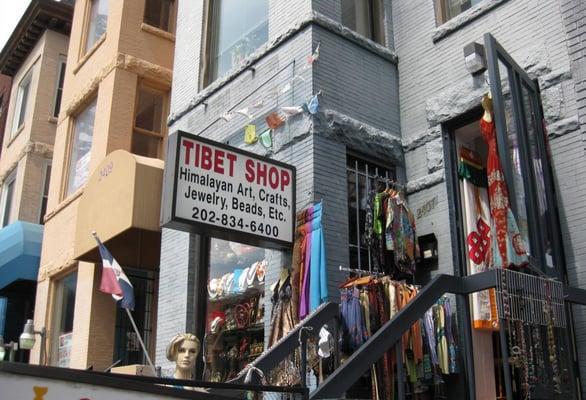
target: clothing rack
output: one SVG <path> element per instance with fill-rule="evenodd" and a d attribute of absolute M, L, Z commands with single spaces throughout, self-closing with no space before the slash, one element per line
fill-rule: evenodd
<path fill-rule="evenodd" d="M 381 272 L 372 271 L 364 270 L 357 268 L 351 268 L 340 265 L 339 267 L 339 271 L 343 271 L 357 274 L 360 276 L 366 275 L 379 276 L 384 276 L 385 274 Z"/>
<path fill-rule="evenodd" d="M 375 175 L 373 178 L 380 183 L 384 183 L 386 188 L 390 187 L 401 191 L 404 191 L 405 187 L 401 184 L 390 178 L 378 175 Z"/>

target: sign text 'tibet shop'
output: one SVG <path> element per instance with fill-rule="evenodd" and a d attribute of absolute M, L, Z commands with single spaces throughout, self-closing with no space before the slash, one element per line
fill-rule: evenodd
<path fill-rule="evenodd" d="M 170 136 L 168 161 L 165 173 L 163 215 L 163 225 L 204 234 L 211 236 L 258 245 L 268 244 L 289 245 L 293 240 L 293 234 L 295 195 L 294 197 L 295 167 L 183 132 L 178 132 Z M 168 202 L 172 202 L 172 209 L 168 210 Z M 167 190 L 170 185 L 175 188 L 171 191 Z M 173 169 L 173 175 L 167 169 Z"/>

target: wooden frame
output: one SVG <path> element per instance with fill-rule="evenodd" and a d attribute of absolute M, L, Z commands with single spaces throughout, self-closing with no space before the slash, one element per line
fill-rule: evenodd
<path fill-rule="evenodd" d="M 167 132 L 166 116 L 168 115 L 170 107 L 169 101 L 170 97 L 168 88 L 158 84 L 139 79 L 136 90 L 134 111 L 133 116 L 133 124 L 130 148 L 131 153 L 134 140 L 136 134 L 146 136 L 159 138 L 160 140 L 156 158 L 163 159 L 165 152 L 166 152 L 165 139 Z M 160 132 L 152 131 L 142 128 L 136 126 L 136 121 L 141 91 L 141 90 L 144 90 L 162 94 L 163 103 Z"/>

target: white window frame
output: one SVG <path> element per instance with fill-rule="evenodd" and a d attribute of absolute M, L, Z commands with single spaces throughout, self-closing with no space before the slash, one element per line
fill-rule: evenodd
<path fill-rule="evenodd" d="M 61 86 L 61 99 L 59 96 L 60 84 L 63 85 L 65 80 L 65 74 L 67 55 L 60 54 L 58 63 L 57 74 L 55 82 L 55 88 L 52 105 L 51 116 L 55 118 L 58 118 L 63 97 L 63 86 Z M 63 81 L 61 81 L 61 76 L 63 72 Z"/>
<path fill-rule="evenodd" d="M 14 204 L 16 185 L 16 177 L 17 169 L 15 168 L 7 177 L 4 181 L 2 185 L 2 198 L 0 212 L 0 228 L 1 228 L 7 225 L 11 222 L 11 215 L 13 210 Z M 6 214 L 6 210 L 8 195 L 8 187 L 11 183 L 13 186 L 11 196 L 10 209 L 8 210 L 8 214 Z M 7 221 L 5 221 L 5 214 L 7 217 Z"/>
<path fill-rule="evenodd" d="M 87 174 L 82 182 L 75 189 L 70 189 L 73 185 L 72 174 L 76 173 L 74 162 L 77 163 L 82 158 L 86 156 L 89 157 L 88 164 L 91 160 L 91 154 L 93 146 L 93 137 L 95 130 L 95 124 L 96 118 L 94 110 L 94 119 L 92 122 L 92 129 L 91 133 L 92 143 L 88 152 L 81 157 L 76 157 L 75 162 L 73 159 L 73 155 L 76 150 L 75 148 L 79 143 L 77 128 L 77 125 L 80 115 L 89 109 L 89 107 L 93 105 L 97 109 L 97 95 L 84 105 L 84 106 L 75 116 L 72 120 L 72 124 L 70 130 L 70 138 L 68 148 L 66 178 L 64 181 L 64 198 L 70 196 L 86 184 L 90 173 L 88 165 L 88 169 Z"/>
<path fill-rule="evenodd" d="M 11 138 L 15 137 L 18 132 L 25 126 L 28 112 L 28 105 L 30 101 L 31 88 L 34 69 L 34 64 L 19 82 L 14 103 Z M 26 84 L 28 86 L 26 99 L 23 105 L 23 97 L 24 89 L 23 89 Z M 19 123 L 20 116 L 22 112 L 24 106 L 24 116 L 21 123 Z"/>

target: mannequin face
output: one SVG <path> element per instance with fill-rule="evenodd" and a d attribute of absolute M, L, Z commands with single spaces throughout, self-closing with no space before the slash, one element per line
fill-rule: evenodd
<path fill-rule="evenodd" d="M 198 345 L 196 342 L 189 340 L 184 340 L 178 348 L 177 352 L 176 365 L 176 369 L 182 371 L 190 371 L 193 369 L 197 355 L 198 349 Z"/>

